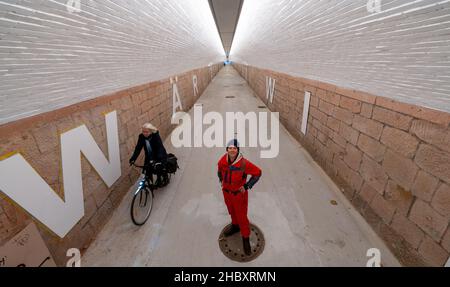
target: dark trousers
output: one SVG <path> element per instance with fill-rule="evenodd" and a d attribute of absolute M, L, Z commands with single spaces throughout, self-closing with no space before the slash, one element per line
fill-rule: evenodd
<path fill-rule="evenodd" d="M 155 183 L 156 184 L 158 185 L 166 181 L 168 176 L 166 170 L 166 166 L 165 161 L 159 161 L 151 165 L 147 165 L 147 167 L 145 171 L 145 173 L 149 178 L 153 178 L 152 176 L 153 174 L 157 176 L 157 179 Z"/>

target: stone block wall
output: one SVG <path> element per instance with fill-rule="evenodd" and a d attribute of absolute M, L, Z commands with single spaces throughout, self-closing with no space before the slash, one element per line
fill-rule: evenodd
<path fill-rule="evenodd" d="M 122 174 L 120 179 L 109 189 L 84 157 L 82 157 L 82 172 L 85 207 L 85 216 L 70 232 L 65 238 L 61 239 L 33 218 L 29 214 L 0 191 L 0 247 L 16 235 L 32 221 L 36 223 L 45 242 L 58 265 L 65 266 L 67 260 L 66 251 L 71 248 L 86 249 L 118 206 L 125 194 L 139 176 L 139 171 L 129 167 L 128 161 L 133 151 L 143 123 L 150 122 L 159 128 L 162 137 L 166 138 L 174 127 L 171 123 L 173 101 L 172 86 L 169 78 L 124 90 L 43 114 L 9 123 L 0 126 L 0 161 L 13 152 L 19 152 L 52 188 L 59 196 L 64 197 L 62 177 L 59 134 L 85 124 L 102 151 L 107 155 L 106 129 L 104 113 L 117 110 Z M 184 111 L 188 111 L 196 101 L 193 88 L 193 75 L 197 76 L 199 97 L 224 64 L 220 63 L 207 67 L 197 69 L 178 75 L 177 85 Z M 33 192 L 33 190 L 24 190 L 24 192 Z"/>
<path fill-rule="evenodd" d="M 336 183 L 373 228 L 385 241 L 404 265 L 411 266 L 444 266 L 449 259 L 450 250 L 450 114 L 418 106 L 403 103 L 382 97 L 383 91 L 379 90 L 379 95 L 374 95 L 308 79 L 295 77 L 272 71 L 235 63 L 234 66 L 261 99 L 266 102 L 271 111 L 280 113 L 280 121 L 305 148 Z M 301 125 L 303 114 L 304 96 L 306 91 L 311 93 L 310 109 L 306 137 L 301 132 Z M 266 98 L 266 76 L 275 79 L 275 96 L 272 104 Z"/>

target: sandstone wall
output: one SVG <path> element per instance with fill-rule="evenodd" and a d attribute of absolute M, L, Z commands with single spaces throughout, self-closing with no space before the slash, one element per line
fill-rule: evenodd
<path fill-rule="evenodd" d="M 342 88 L 334 85 L 297 77 L 236 63 L 234 66 L 263 101 L 267 103 L 270 110 L 280 113 L 280 121 L 306 149 L 337 184 L 374 229 L 388 244 L 404 265 L 426 265 L 443 266 L 449 258 L 450 248 L 450 114 L 399 102 L 382 97 L 383 90 L 379 91 L 379 96 Z M 306 137 L 300 132 L 301 126 L 305 91 L 312 93 Z M 275 95 L 272 105 L 266 100 L 266 76 L 276 80 Z"/>

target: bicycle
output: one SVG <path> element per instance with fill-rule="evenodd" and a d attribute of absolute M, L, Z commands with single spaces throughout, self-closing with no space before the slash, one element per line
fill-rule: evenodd
<path fill-rule="evenodd" d="M 139 183 L 137 189 L 134 194 L 131 206 L 131 217 L 134 224 L 138 226 L 142 226 L 148 221 L 153 207 L 154 191 L 159 188 L 167 186 L 170 182 L 171 174 L 167 172 L 160 167 L 161 163 L 151 161 L 150 164 L 151 168 L 149 170 L 146 165 L 140 166 L 133 164 L 132 165 L 138 168 L 143 169 L 144 177 Z M 162 176 L 162 182 L 154 181 L 154 176 L 156 175 L 154 171 L 156 171 L 163 175 L 165 174 L 167 176 Z M 143 217 L 139 216 L 142 211 L 143 213 Z M 147 174 L 148 171 L 151 174 Z"/>

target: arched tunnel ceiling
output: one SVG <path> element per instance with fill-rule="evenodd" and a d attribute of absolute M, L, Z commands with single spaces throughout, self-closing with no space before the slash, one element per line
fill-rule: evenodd
<path fill-rule="evenodd" d="M 343 87 L 356 89 L 405 102 L 450 112 L 450 1 L 416 0 L 381 0 L 380 12 L 370 13 L 367 8 L 368 0 L 278 0 L 245 0 L 231 52 L 231 60 L 241 63 L 335 84 Z"/>
<path fill-rule="evenodd" d="M 225 55 L 209 5 L 207 0 L 104 0 L 98 1 L 80 0 L 80 11 L 67 9 L 68 0 L 25 1 L 21 0 L 0 0 L 0 124 L 48 111 L 130 87 L 149 82 L 224 60 Z"/>
<path fill-rule="evenodd" d="M 209 3 L 223 44 L 226 55 L 229 56 L 238 21 L 244 0 L 209 0 Z"/>

